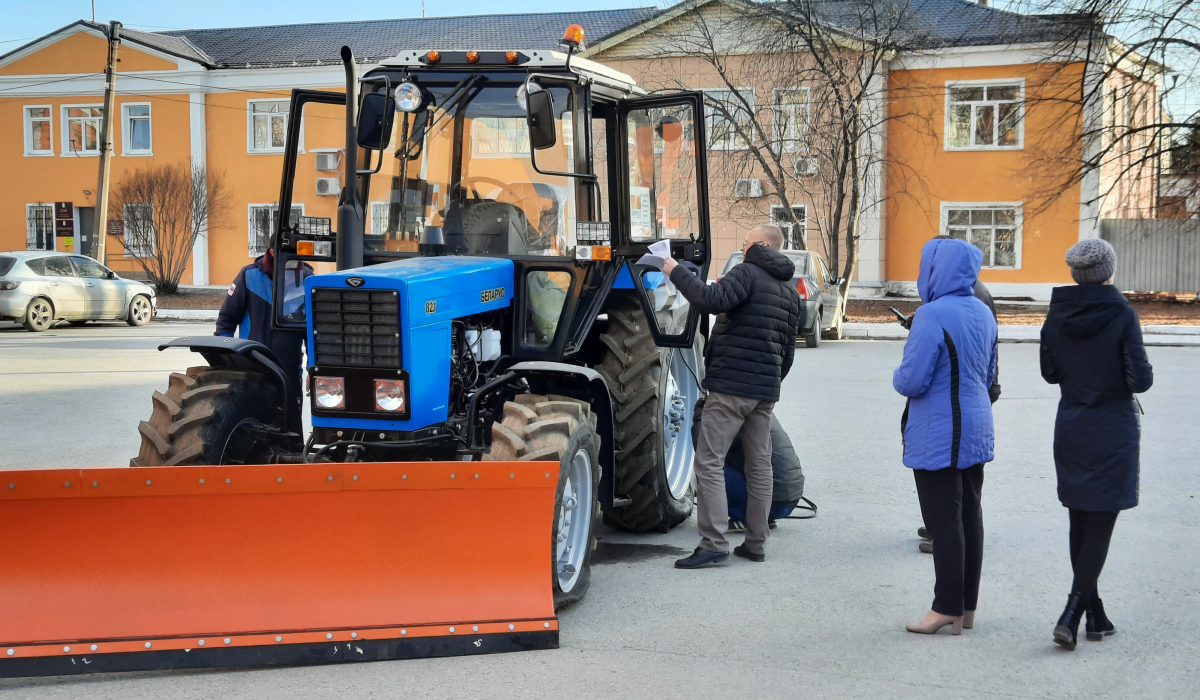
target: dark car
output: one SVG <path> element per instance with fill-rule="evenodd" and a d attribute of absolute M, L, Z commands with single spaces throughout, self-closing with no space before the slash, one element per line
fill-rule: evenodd
<path fill-rule="evenodd" d="M 781 252 L 794 262 L 796 269 L 792 281 L 804 302 L 801 334 L 807 347 L 818 347 L 823 331 L 829 336 L 840 337 L 842 325 L 842 310 L 841 295 L 836 280 L 831 279 L 822 259 L 809 251 L 795 250 L 786 250 Z M 732 254 L 727 261 L 718 280 L 743 261 L 744 255 L 739 251 Z"/>

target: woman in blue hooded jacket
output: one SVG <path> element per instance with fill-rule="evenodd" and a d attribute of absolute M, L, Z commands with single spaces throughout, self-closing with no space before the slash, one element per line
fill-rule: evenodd
<path fill-rule="evenodd" d="M 980 503 L 984 464 L 993 459 L 994 432 L 989 392 L 997 367 L 997 323 L 988 307 L 972 294 L 983 257 L 978 248 L 961 240 L 940 238 L 929 241 L 923 248 L 917 288 L 924 304 L 916 311 L 900 367 L 894 371 L 893 388 L 909 399 L 902 422 L 905 466 L 912 467 L 924 522 L 934 542 L 935 594 L 931 611 L 918 624 L 906 626 L 909 631 L 930 634 L 949 624 L 954 635 L 973 625 L 982 565 L 983 527 Z"/>

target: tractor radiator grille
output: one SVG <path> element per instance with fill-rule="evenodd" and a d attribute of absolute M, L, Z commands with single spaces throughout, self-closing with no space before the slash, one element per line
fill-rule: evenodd
<path fill-rule="evenodd" d="M 352 290 L 318 288 L 313 290 L 313 314 L 315 349 L 314 359 L 317 366 L 352 366 L 400 368 L 399 307 L 398 293 L 393 291 Z"/>

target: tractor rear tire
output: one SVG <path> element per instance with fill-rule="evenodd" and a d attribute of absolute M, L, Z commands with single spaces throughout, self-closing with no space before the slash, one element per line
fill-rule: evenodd
<path fill-rule="evenodd" d="M 276 389 L 258 373 L 192 366 L 183 374 L 170 374 L 168 391 L 164 394 L 156 391 L 152 397 L 153 411 L 149 421 L 142 421 L 138 427 L 142 443 L 138 456 L 130 461 L 130 467 L 147 466 L 204 465 L 243 462 L 255 445 L 247 429 L 256 424 L 272 424 L 277 418 Z"/>
<path fill-rule="evenodd" d="M 601 442 L 596 430 L 596 419 L 586 403 L 564 396 L 522 394 L 504 405 L 502 420 L 492 425 L 493 442 L 490 451 L 482 457 L 487 460 L 559 461 L 559 470 L 550 553 L 555 611 L 582 599 L 590 586 L 591 563 L 600 516 L 598 496 L 601 468 L 599 457 Z"/>
<path fill-rule="evenodd" d="M 606 510 L 604 522 L 608 525 L 635 532 L 666 532 L 684 522 L 691 515 L 694 501 L 690 473 L 678 498 L 671 492 L 665 435 L 674 428 L 675 440 L 687 441 L 683 449 L 691 448 L 690 419 L 692 406 L 683 406 L 680 418 L 673 425 L 666 420 L 670 373 L 681 349 L 657 347 L 640 303 L 635 297 L 625 297 L 608 309 L 608 329 L 599 338 L 606 347 L 605 357 L 595 369 L 603 376 L 614 399 L 614 433 L 616 448 L 615 491 L 631 499 L 629 504 Z M 692 360 L 688 362 L 691 372 L 682 373 L 675 381 L 695 384 L 693 402 L 698 396 L 703 367 L 698 336 Z M 681 468 L 691 470 L 690 458 Z"/>

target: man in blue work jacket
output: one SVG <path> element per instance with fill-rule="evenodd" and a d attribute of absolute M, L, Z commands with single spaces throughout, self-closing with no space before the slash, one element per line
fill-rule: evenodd
<path fill-rule="evenodd" d="M 290 379 L 289 394 L 292 398 L 288 407 L 289 426 L 299 430 L 301 420 L 302 384 L 301 379 L 303 352 L 306 332 L 299 330 L 275 330 L 271 324 L 273 310 L 272 299 L 275 255 L 272 248 L 241 269 L 229 289 L 218 316 L 215 335 L 244 338 L 259 342 L 268 347 L 277 356 Z M 296 284 L 287 286 L 285 306 L 297 306 L 303 303 L 303 279 L 313 272 L 309 265 L 302 265 Z"/>

